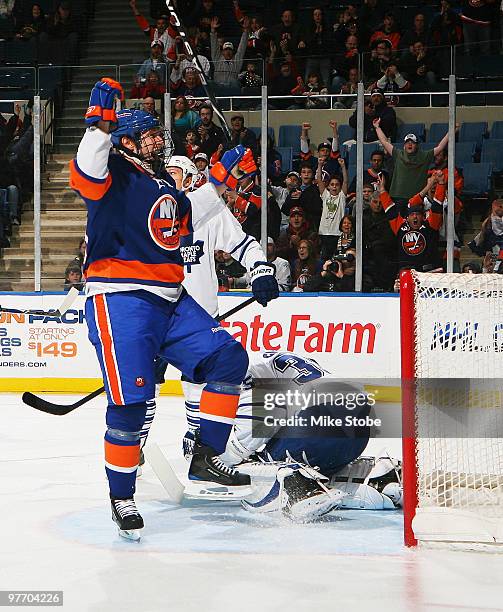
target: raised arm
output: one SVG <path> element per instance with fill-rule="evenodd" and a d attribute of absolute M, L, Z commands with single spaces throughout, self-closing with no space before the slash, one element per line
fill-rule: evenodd
<path fill-rule="evenodd" d="M 332 134 L 333 138 L 332 140 L 331 155 L 332 158 L 337 158 L 339 154 L 339 142 L 337 126 L 337 122 L 334 120 L 330 120 L 329 125 L 332 130 Z"/>
<path fill-rule="evenodd" d="M 346 165 L 344 159 L 340 156 L 337 160 L 341 168 L 343 179 L 342 185 L 341 189 L 345 196 L 348 192 L 348 174 Z"/>
<path fill-rule="evenodd" d="M 300 144 L 301 158 L 306 161 L 311 155 L 309 147 L 309 131 L 311 128 L 311 124 L 307 122 L 304 122 L 301 127 Z"/>
<path fill-rule="evenodd" d="M 433 150 L 435 155 L 444 150 L 447 145 L 449 140 L 449 136 L 448 131 L 445 135 Z M 456 134 L 459 130 L 460 124 L 457 123 L 455 127 Z"/>
<path fill-rule="evenodd" d="M 393 152 L 394 147 L 387 139 L 384 133 L 380 127 L 380 118 L 375 118 L 373 121 L 373 126 L 376 132 L 377 138 L 378 136 L 379 141 L 387 153 L 391 156 Z"/>
<path fill-rule="evenodd" d="M 318 187 L 320 194 L 320 196 L 322 196 L 326 189 L 324 182 L 322 179 L 322 171 L 323 161 L 319 159 L 318 160 L 318 164 L 315 177 Z"/>

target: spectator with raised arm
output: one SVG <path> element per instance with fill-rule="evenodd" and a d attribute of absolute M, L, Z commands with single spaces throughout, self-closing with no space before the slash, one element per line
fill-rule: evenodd
<path fill-rule="evenodd" d="M 318 156 L 314 156 L 310 148 L 309 131 L 312 127 L 310 123 L 304 122 L 302 126 L 300 141 L 301 160 L 310 164 L 315 172 L 320 161 L 322 166 L 322 174 L 327 178 L 333 175 L 341 176 L 341 171 L 340 166 L 337 162 L 340 156 L 337 123 L 334 119 L 328 122 L 332 132 L 332 137 L 331 142 L 325 141 L 318 145 Z"/>
<path fill-rule="evenodd" d="M 406 79 L 404 77 L 399 70 L 397 62 L 392 58 L 384 67 L 383 73 L 377 81 L 369 87 L 379 89 L 384 93 L 399 93 L 408 91 L 411 87 L 410 82 Z M 397 106 L 398 98 L 388 98 L 387 101 L 388 105 L 392 104 Z"/>
<path fill-rule="evenodd" d="M 342 180 L 337 176 L 330 176 L 326 182 L 322 177 L 323 162 L 318 159 L 318 166 L 316 175 L 316 179 L 323 205 L 320 223 L 318 229 L 321 254 L 322 259 L 327 258 L 333 253 L 336 247 L 340 223 L 345 213 L 346 205 L 346 198 L 348 190 L 348 174 L 344 160 L 341 157 L 337 160 L 341 168 Z"/>
<path fill-rule="evenodd" d="M 220 26 L 220 21 L 218 17 L 214 17 L 211 21 L 211 31 L 210 35 L 211 51 L 211 57 L 214 69 L 213 77 L 216 84 L 225 87 L 233 86 L 239 88 L 238 76 L 240 72 L 247 46 L 248 34 L 250 26 L 248 17 L 243 20 L 243 30 L 237 51 L 234 53 L 234 44 L 229 41 L 223 43 L 222 49 L 220 49 L 218 41 L 217 31 Z"/>
<path fill-rule="evenodd" d="M 424 151 L 420 149 L 419 140 L 415 134 L 407 134 L 404 139 L 403 149 L 399 150 L 390 143 L 380 126 L 380 119 L 376 118 L 373 123 L 379 141 L 388 155 L 392 157 L 394 164 L 394 169 L 389 192 L 394 202 L 401 205 L 405 204 L 415 195 L 422 190 L 427 180 L 428 170 L 436 155 L 448 145 L 448 133 L 444 136 L 434 149 Z M 460 128 L 458 124 L 456 130 Z"/>
<path fill-rule="evenodd" d="M 443 205 L 446 187 L 443 173 L 439 171 L 434 175 L 429 177 L 427 183 L 419 192 L 410 198 L 405 216 L 401 214 L 399 206 L 385 189 L 382 182 L 379 188 L 381 201 L 391 228 L 397 239 L 398 256 L 399 268 L 408 268 L 423 272 L 430 271 L 441 267 L 438 248 L 439 230 L 442 224 L 443 214 Z M 435 194 L 431 208 L 426 216 L 423 200 L 426 195 L 434 185 L 436 185 Z"/>
<path fill-rule="evenodd" d="M 169 17 L 166 15 L 162 15 L 156 19 L 154 24 L 149 24 L 145 17 L 140 12 L 137 7 L 136 0 L 130 0 L 129 4 L 139 28 L 141 29 L 151 42 L 159 40 L 163 43 L 163 49 L 168 50 L 171 46 L 178 33 L 175 28 L 171 25 Z"/>

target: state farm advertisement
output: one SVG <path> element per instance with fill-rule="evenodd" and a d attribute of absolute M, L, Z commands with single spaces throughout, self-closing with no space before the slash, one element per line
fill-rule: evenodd
<path fill-rule="evenodd" d="M 221 324 L 251 353 L 266 351 L 289 351 L 310 357 L 338 377 L 400 377 L 399 326 L 399 300 L 392 296 L 292 296 L 281 296 L 264 308 L 254 302 Z M 94 349 L 87 338 L 87 328 L 84 316 L 84 296 L 79 296 L 70 309 L 60 317 L 52 315 L 0 313 L 0 378 L 42 377 L 97 378 L 100 372 Z M 56 310 L 63 300 L 63 295 L 35 295 L 9 294 L 0 296 L 0 305 L 6 308 Z M 224 313 L 248 298 L 248 294 L 236 295 L 222 294 L 219 298 L 220 312 Z M 174 368 L 169 368 L 166 379 L 178 379 L 179 375 Z"/>
<path fill-rule="evenodd" d="M 395 296 L 308 296 L 304 297 L 296 295 L 280 297 L 264 308 L 254 302 L 221 324 L 250 352 L 267 351 L 289 351 L 310 357 L 338 377 L 400 377 L 400 352 L 399 301 Z M 223 294 L 219 298 L 219 311 L 224 313 L 234 307 L 242 298 Z"/>

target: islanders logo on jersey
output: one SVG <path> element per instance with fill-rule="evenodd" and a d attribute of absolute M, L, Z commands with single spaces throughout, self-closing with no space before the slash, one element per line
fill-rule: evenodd
<path fill-rule="evenodd" d="M 406 254 L 413 256 L 416 256 L 420 254 L 425 250 L 426 246 L 426 240 L 424 236 L 421 232 L 410 230 L 403 235 L 402 242 L 402 247 Z"/>
<path fill-rule="evenodd" d="M 150 211 L 148 219 L 148 227 L 151 237 L 158 246 L 166 250 L 177 250 L 180 245 L 180 221 L 178 215 L 178 205 L 174 197 L 168 194 L 164 194 L 154 203 Z"/>

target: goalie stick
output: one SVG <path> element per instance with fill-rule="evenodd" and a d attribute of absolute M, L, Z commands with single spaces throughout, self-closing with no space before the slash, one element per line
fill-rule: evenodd
<path fill-rule="evenodd" d="M 60 317 L 71 307 L 79 293 L 79 291 L 73 286 L 69 291 L 59 308 L 55 310 L 43 311 L 45 310 L 30 309 L 20 310 L 22 309 L 7 308 L 0 306 L 0 312 L 16 314 L 25 314 L 55 317 Z"/>
<path fill-rule="evenodd" d="M 213 93 L 210 88 L 204 72 L 197 56 L 197 52 L 194 52 L 184 27 L 179 17 L 173 4 L 172 0 L 166 0 L 166 6 L 173 17 L 175 22 L 175 26 L 182 40 L 187 54 L 189 58 L 198 70 L 201 83 L 213 107 L 215 113 L 218 117 L 229 145 L 232 139 L 231 131 Z"/>
<path fill-rule="evenodd" d="M 103 386 L 72 404 L 60 405 L 44 399 L 30 392 L 23 392 L 22 401 L 26 404 L 40 411 L 57 416 L 63 416 L 73 411 L 98 396 L 105 391 L 105 387 Z M 231 309 L 227 312 L 215 318 L 219 322 L 226 319 L 255 301 L 255 297 L 251 297 Z"/>

